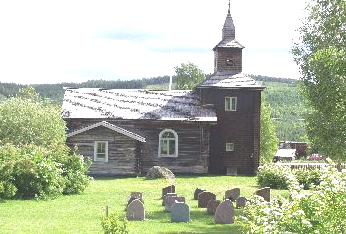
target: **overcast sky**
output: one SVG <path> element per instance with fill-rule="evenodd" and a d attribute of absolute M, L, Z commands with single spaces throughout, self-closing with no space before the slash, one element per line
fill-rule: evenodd
<path fill-rule="evenodd" d="M 191 62 L 197 65 L 206 73 L 213 73 L 213 48 L 221 39 L 222 28 L 228 11 L 228 0 L 139 0 L 79 1 L 69 0 L 49 1 L 25 0 L 19 1 L 0 1 L 0 82 L 29 83 L 41 83 L 80 82 L 92 79 L 129 79 L 169 75 L 174 72 L 174 67 L 184 62 Z M 290 78 L 299 78 L 298 68 L 293 61 L 289 50 L 298 38 L 296 30 L 301 24 L 300 20 L 304 15 L 305 0 L 245 0 L 239 1 L 231 0 L 231 12 L 236 29 L 236 38 L 245 48 L 243 52 L 243 72 L 253 74 Z M 172 54 L 169 52 L 172 44 Z"/>

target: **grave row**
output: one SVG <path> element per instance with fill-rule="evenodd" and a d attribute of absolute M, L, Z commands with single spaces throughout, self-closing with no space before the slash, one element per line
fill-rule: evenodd
<path fill-rule="evenodd" d="M 226 191 L 223 201 L 216 200 L 216 196 L 214 193 L 198 188 L 194 191 L 194 199 L 198 201 L 198 208 L 207 208 L 207 213 L 214 215 L 215 223 L 224 224 L 234 223 L 234 207 L 233 202 L 236 202 L 236 208 L 241 208 L 245 207 L 247 201 L 246 197 L 240 196 L 240 188 L 234 188 Z M 171 222 L 190 222 L 190 210 L 189 205 L 185 203 L 185 197 L 179 196 L 177 195 L 174 184 L 162 189 L 162 205 L 165 206 L 165 211 L 171 213 Z M 142 193 L 138 192 L 132 192 L 127 203 L 126 216 L 127 220 L 145 220 L 145 211 Z M 270 202 L 270 188 L 268 187 L 257 190 L 255 194 L 262 197 L 267 201 Z"/>

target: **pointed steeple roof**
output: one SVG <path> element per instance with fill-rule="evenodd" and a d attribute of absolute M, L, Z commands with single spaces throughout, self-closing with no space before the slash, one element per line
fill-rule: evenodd
<path fill-rule="evenodd" d="M 232 17 L 230 13 L 230 1 L 229 3 L 228 13 L 226 17 L 226 18 L 222 31 L 222 40 L 212 49 L 214 50 L 218 47 L 223 47 L 242 48 L 240 49 L 244 48 L 235 38 L 235 28 Z"/>

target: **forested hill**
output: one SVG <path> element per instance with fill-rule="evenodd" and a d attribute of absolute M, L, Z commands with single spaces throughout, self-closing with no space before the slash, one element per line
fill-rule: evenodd
<path fill-rule="evenodd" d="M 299 141 L 301 136 L 305 135 L 305 130 L 302 119 L 304 118 L 305 109 L 303 105 L 303 98 L 298 91 L 298 81 L 293 79 L 279 78 L 255 75 L 251 75 L 255 80 L 262 81 L 267 88 L 263 91 L 267 101 L 272 106 L 272 116 L 277 125 L 277 133 L 280 140 Z M 146 88 L 163 90 L 168 88 L 169 76 L 160 76 L 162 77 L 146 78 L 126 81 L 122 80 L 111 81 L 105 80 L 92 80 L 81 83 L 38 84 L 32 85 L 42 98 L 50 100 L 58 104 L 62 103 L 64 91 L 63 87 L 87 88 L 126 89 L 142 89 Z M 0 83 L 0 102 L 5 99 L 16 95 L 21 87 L 25 86 L 12 83 Z M 173 83 L 175 83 L 175 77 L 173 77 Z"/>

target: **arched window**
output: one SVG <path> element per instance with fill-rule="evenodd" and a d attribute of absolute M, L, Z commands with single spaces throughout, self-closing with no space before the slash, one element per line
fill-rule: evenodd
<path fill-rule="evenodd" d="M 158 156 L 161 157 L 178 157 L 178 137 L 177 133 L 173 130 L 169 129 L 164 129 L 159 135 L 159 145 Z"/>

